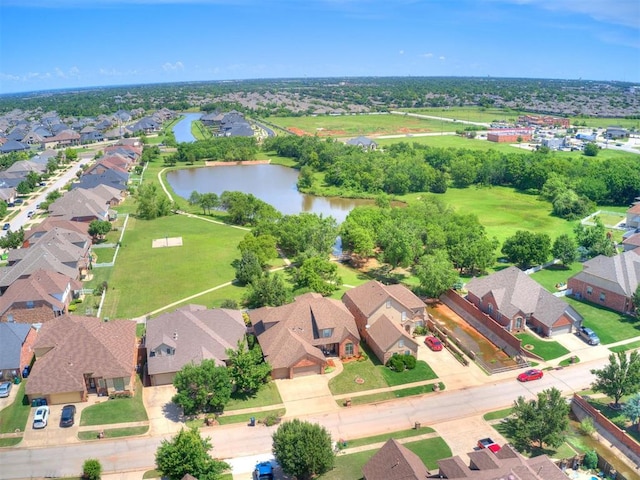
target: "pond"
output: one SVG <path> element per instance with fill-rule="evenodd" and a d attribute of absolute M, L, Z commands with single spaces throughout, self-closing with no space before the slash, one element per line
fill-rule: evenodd
<path fill-rule="evenodd" d="M 225 191 L 240 191 L 246 193 L 250 193 L 274 207 L 283 214 L 297 214 L 303 212 L 309 212 L 334 217 L 338 223 L 343 222 L 350 211 L 357 206 L 374 204 L 374 200 L 350 199 L 335 197 L 320 197 L 301 193 L 297 190 L 298 170 L 278 165 L 263 164 L 257 165 L 238 165 L 234 165 L 175 170 L 167 173 L 167 180 L 175 192 L 183 198 L 188 199 L 192 192 L 206 193 L 210 192 L 220 194 Z"/>
<path fill-rule="evenodd" d="M 202 113 L 183 113 L 184 117 L 173 127 L 173 132 L 178 143 L 187 142 L 193 142 L 196 140 L 191 131 L 191 124 L 202 116 Z"/>

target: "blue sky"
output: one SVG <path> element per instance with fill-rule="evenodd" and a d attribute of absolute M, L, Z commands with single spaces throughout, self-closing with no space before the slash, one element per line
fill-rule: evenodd
<path fill-rule="evenodd" d="M 0 0 L 0 93 L 79 87 L 203 80 L 298 77 L 385 76 L 476 76 L 590 79 L 640 82 L 640 2 L 636 0 Z"/>

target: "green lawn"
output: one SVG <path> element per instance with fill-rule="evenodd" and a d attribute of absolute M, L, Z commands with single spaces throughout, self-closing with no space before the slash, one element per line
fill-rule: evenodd
<path fill-rule="evenodd" d="M 403 372 L 396 372 L 386 367 L 381 367 L 383 376 L 389 386 L 394 386 L 417 382 L 434 379 L 438 378 L 429 365 L 423 361 L 417 361 L 415 370 L 406 370 Z"/>
<path fill-rule="evenodd" d="M 179 215 L 173 215 L 149 221 L 130 218 L 117 261 L 109 280 L 109 288 L 103 314 L 111 318 L 127 318 L 139 316 L 198 292 L 232 280 L 236 275 L 231 263 L 238 255 L 237 245 L 247 232 L 241 230 Z M 152 240 L 165 237 L 182 237 L 183 247 L 152 248 Z"/>
<path fill-rule="evenodd" d="M 640 319 L 625 315 L 609 310 L 597 305 L 577 300 L 571 297 L 564 297 L 565 301 L 574 307 L 576 311 L 582 315 L 584 319 L 584 325 L 592 329 L 599 337 L 602 344 L 606 344 L 613 343 L 633 337 L 640 336 Z"/>
<path fill-rule="evenodd" d="M 22 381 L 16 393 L 14 402 L 2 410 L 0 412 L 0 433 L 12 433 L 18 430 L 23 432 L 25 431 L 28 418 L 30 411 L 30 404 L 24 392 L 26 383 L 26 381 Z"/>
<path fill-rule="evenodd" d="M 239 395 L 236 393 L 233 394 L 230 400 L 225 406 L 226 411 L 260 407 L 283 403 L 275 382 L 269 382 L 261 387 L 255 396 L 247 397 Z"/>
<path fill-rule="evenodd" d="M 519 451 L 519 453 L 526 457 L 533 457 L 545 454 L 552 458 L 562 459 L 563 458 L 570 458 L 574 456 L 576 452 L 567 442 L 563 442 L 557 449 L 549 448 L 541 449 L 537 447 L 531 447 L 531 449 L 527 451 Z M 497 423 L 493 424 L 493 428 L 497 431 L 508 441 L 512 441 L 512 436 L 506 423 Z"/>
<path fill-rule="evenodd" d="M 273 410 L 263 411 L 255 413 L 242 414 L 225 416 L 226 415 L 219 416 L 217 419 L 220 425 L 224 425 L 238 423 L 244 423 L 248 424 L 251 417 L 255 418 L 258 423 L 267 417 L 273 415 L 281 417 L 286 413 L 285 409 L 275 409 Z"/>
<path fill-rule="evenodd" d="M 381 392 L 368 395 L 362 395 L 351 397 L 351 406 L 382 402 L 384 401 L 393 399 L 426 394 L 434 392 L 434 384 L 425 384 L 427 385 L 422 385 L 385 392 Z M 345 406 L 344 400 L 337 401 L 339 406 Z M 445 386 L 442 382 L 439 382 L 440 390 L 444 390 Z"/>
<path fill-rule="evenodd" d="M 499 410 L 487 413 L 483 417 L 484 421 L 489 421 L 501 419 L 508 417 L 512 413 L 513 409 L 514 408 L 510 407 L 508 408 Z"/>
<path fill-rule="evenodd" d="M 138 427 L 129 427 L 101 430 L 104 434 L 104 438 L 118 438 L 122 437 L 142 435 L 148 432 L 149 426 L 140 426 Z M 100 432 L 100 429 L 95 431 L 86 431 L 78 432 L 78 438 L 81 440 L 92 440 L 97 439 Z"/>
<path fill-rule="evenodd" d="M 570 353 L 565 347 L 556 341 L 552 340 L 544 340 L 534 335 L 526 333 L 515 334 L 522 342 L 523 348 L 527 345 L 533 346 L 533 348 L 529 350 L 547 361 L 557 358 Z"/>
<path fill-rule="evenodd" d="M 452 453 L 449 447 L 441 437 L 432 438 L 413 442 L 406 443 L 405 446 L 419 456 L 425 464 L 429 470 L 433 471 L 437 469 L 437 461 L 441 459 L 451 457 Z"/>
<path fill-rule="evenodd" d="M 446 107 L 412 108 L 400 109 L 408 112 L 434 116 L 472 122 L 489 123 L 496 121 L 513 122 L 517 120 L 518 116 L 523 115 L 528 112 L 509 109 L 478 107 L 471 106 L 467 107 Z"/>
<path fill-rule="evenodd" d="M 613 352 L 625 352 L 629 350 L 633 350 L 638 349 L 640 348 L 640 341 L 635 341 L 627 344 L 621 345 L 615 347 L 611 347 L 610 350 Z"/>
<path fill-rule="evenodd" d="M 114 256 L 115 252 L 115 248 L 95 248 L 91 250 L 96 256 L 96 263 L 108 263 L 113 261 Z"/>
<path fill-rule="evenodd" d="M 395 138 L 377 138 L 376 141 L 382 147 L 396 143 L 402 142 L 412 144 L 416 143 L 418 144 L 441 148 L 462 148 L 474 150 L 493 150 L 510 153 L 519 152 L 523 153 L 527 151 L 520 148 L 511 146 L 511 144 L 490 142 L 486 140 L 472 139 L 455 135 L 445 135 L 441 136 L 415 136 Z"/>
<path fill-rule="evenodd" d="M 435 430 L 429 427 L 422 427 L 419 429 L 409 429 L 372 436 L 353 439 L 346 439 L 348 448 L 360 447 L 361 446 L 384 442 L 391 438 L 398 439 L 402 439 L 434 432 Z"/>
<path fill-rule="evenodd" d="M 100 403 L 90 406 L 82 410 L 80 422 L 80 426 L 97 425 L 102 425 L 118 423 L 136 422 L 149 420 L 142 400 L 142 385 L 138 379 L 136 387 L 136 392 L 135 396 L 131 398 L 113 399 L 104 398 Z"/>
<path fill-rule="evenodd" d="M 452 122 L 443 122 L 438 120 L 424 119 L 400 115 L 373 115 L 364 114 L 356 115 L 330 116 L 326 115 L 295 117 L 270 117 L 270 122 L 283 128 L 294 128 L 302 130 L 307 134 L 314 135 L 337 137 L 353 137 L 361 135 L 380 135 L 404 133 L 436 132 L 445 131 L 453 131 L 462 127 Z"/>
<path fill-rule="evenodd" d="M 621 410 L 614 410 L 609 407 L 609 404 L 613 402 L 614 399 L 609 397 L 602 397 L 595 399 L 593 398 L 587 399 L 588 403 L 593 407 L 599 411 L 617 426 L 621 429 L 626 431 L 628 435 L 632 437 L 635 441 L 640 443 L 640 431 L 634 428 L 631 428 L 631 421 L 625 416 Z M 621 397 L 620 402 L 622 403 L 626 402 L 632 395 Z"/>
<path fill-rule="evenodd" d="M 542 285 L 549 292 L 554 293 L 558 291 L 555 286 L 557 284 L 562 283 L 566 284 L 569 278 L 582 271 L 583 264 L 579 262 L 575 262 L 568 267 L 568 268 L 561 265 L 553 265 L 530 275 L 530 277 Z"/>

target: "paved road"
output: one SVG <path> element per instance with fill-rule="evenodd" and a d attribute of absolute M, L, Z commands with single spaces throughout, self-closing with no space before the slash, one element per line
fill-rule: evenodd
<path fill-rule="evenodd" d="M 549 371 L 542 380 L 523 384 L 517 382 L 511 377 L 476 387 L 442 392 L 420 397 L 410 397 L 382 403 L 351 408 L 329 413 L 304 416 L 299 418 L 324 425 L 332 434 L 334 438 L 350 438 L 366 436 L 409 428 L 416 422 L 438 428 L 438 424 L 456 419 L 475 417 L 485 412 L 507 407 L 520 395 L 531 398 L 541 391 L 554 386 L 567 394 L 586 388 L 593 379 L 590 369 L 602 367 L 607 361 L 601 359 L 579 364 L 566 369 Z M 63 446 L 42 448 L 14 448 L 0 451 L 0 479 L 17 479 L 37 477 L 77 475 L 85 458 L 99 458 L 105 472 L 153 469 L 155 452 L 163 436 L 108 441 L 98 440 L 68 447 Z M 220 458 L 231 458 L 268 453 L 271 449 L 271 435 L 276 428 L 229 425 L 201 429 L 203 434 L 212 436 L 213 455 Z"/>

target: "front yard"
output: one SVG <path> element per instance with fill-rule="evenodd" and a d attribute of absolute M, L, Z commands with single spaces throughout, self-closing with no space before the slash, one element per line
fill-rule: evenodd
<path fill-rule="evenodd" d="M 81 426 L 113 424 L 146 421 L 148 418 L 143 402 L 142 395 L 142 383 L 137 379 L 135 395 L 131 398 L 111 399 L 103 398 L 101 402 L 83 409 L 80 421 Z"/>
<path fill-rule="evenodd" d="M 23 432 L 25 431 L 28 418 L 30 411 L 30 404 L 24 392 L 26 383 L 26 379 L 20 385 L 16 394 L 14 402 L 0 411 L 0 433 L 12 433 L 18 431 Z M 21 441 L 21 437 L 13 438 L 0 439 L 0 447 L 5 446 L 10 446 L 15 445 Z"/>
<path fill-rule="evenodd" d="M 640 336 L 640 319 L 616 312 L 597 305 L 577 300 L 571 297 L 563 297 L 569 304 L 574 307 L 576 311 L 582 315 L 584 319 L 584 325 L 592 329 L 600 338 L 602 344 L 608 344 L 635 337 Z"/>
<path fill-rule="evenodd" d="M 555 340 L 544 340 L 532 334 L 526 333 L 520 333 L 515 336 L 521 340 L 522 340 L 522 347 L 541 357 L 546 361 L 552 360 L 567 354 L 571 352 Z"/>

